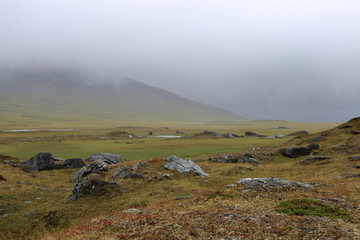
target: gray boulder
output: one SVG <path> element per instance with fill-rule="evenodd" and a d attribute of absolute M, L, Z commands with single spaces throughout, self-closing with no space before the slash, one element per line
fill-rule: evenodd
<path fill-rule="evenodd" d="M 67 168 L 69 169 L 76 168 L 80 168 L 84 166 L 85 166 L 85 165 L 84 161 L 80 158 L 73 158 L 65 160 L 64 165 L 63 163 L 63 168 Z"/>
<path fill-rule="evenodd" d="M 309 155 L 314 149 L 318 149 L 320 145 L 316 144 L 313 143 L 306 147 L 291 147 L 283 149 L 280 150 L 280 153 L 285 156 L 291 158 L 297 158 L 297 157 Z"/>
<path fill-rule="evenodd" d="M 90 174 L 90 173 L 94 173 L 102 171 L 107 171 L 108 169 L 108 167 L 106 163 L 101 160 L 96 160 L 89 165 L 82 167 L 74 176 L 71 180 L 71 182 L 77 183 L 82 181 L 84 177 Z"/>
<path fill-rule="evenodd" d="M 210 176 L 202 170 L 200 166 L 199 166 L 189 159 L 186 159 L 184 160 L 173 155 L 165 159 L 165 162 L 164 167 L 169 170 L 175 170 L 180 173 L 182 174 L 185 173 L 193 173 L 197 175 L 204 176 Z"/>
<path fill-rule="evenodd" d="M 119 186 L 115 183 L 107 182 L 108 181 L 103 181 L 99 175 L 97 174 L 91 173 L 83 178 L 80 182 L 76 183 L 69 198 L 70 201 L 73 201 L 84 195 L 97 195 L 97 196 L 106 194 L 110 192 L 110 191 L 115 189 Z"/>
<path fill-rule="evenodd" d="M 122 161 L 122 157 L 121 155 L 117 155 L 109 153 L 98 153 L 94 154 L 85 160 L 85 161 L 94 162 L 96 160 L 101 160 L 109 165 L 121 163 Z"/>
<path fill-rule="evenodd" d="M 242 186 L 246 189 L 248 190 L 252 190 L 269 191 L 279 189 L 304 189 L 313 188 L 313 186 L 312 185 L 299 182 L 296 182 L 273 177 L 269 177 L 267 178 L 244 178 L 238 181 L 237 184 Z"/>
<path fill-rule="evenodd" d="M 21 166 L 24 171 L 38 171 L 49 170 L 53 170 L 55 165 L 54 160 L 54 159 L 51 153 L 43 152 L 40 153 L 33 157 L 28 160 L 21 163 Z"/>
<path fill-rule="evenodd" d="M 133 178 L 141 179 L 145 179 L 145 177 L 137 172 L 146 165 L 145 164 L 144 162 L 139 162 L 139 163 L 135 165 L 131 168 L 127 167 L 123 167 L 117 168 L 117 169 L 114 173 L 109 179 L 109 180 L 113 180 L 112 181 L 118 178 L 126 179 Z"/>

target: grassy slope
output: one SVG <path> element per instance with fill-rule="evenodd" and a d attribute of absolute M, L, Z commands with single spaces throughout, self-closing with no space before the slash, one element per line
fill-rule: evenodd
<path fill-rule="evenodd" d="M 210 178 L 186 177 L 175 174 L 173 180 L 150 183 L 139 180 L 124 180 L 119 182 L 123 191 L 109 196 L 85 197 L 69 204 L 66 200 L 73 186 L 68 180 L 77 170 L 63 170 L 26 173 L 6 165 L 1 165 L 0 174 L 7 178 L 8 182 L 0 182 L 2 198 L 0 200 L 2 215 L 10 214 L 6 217 L 0 218 L 1 239 L 31 238 L 36 240 L 47 232 L 45 239 L 119 239 L 134 234 L 141 239 L 191 239 L 198 235 L 199 239 L 217 239 L 228 236 L 243 238 L 260 239 L 265 236 L 271 239 L 333 239 L 337 236 L 347 239 L 354 236 L 344 230 L 357 231 L 359 225 L 354 221 L 319 219 L 315 221 L 308 217 L 289 216 L 275 211 L 277 204 L 282 200 L 298 198 L 325 199 L 334 205 L 344 208 L 352 214 L 355 219 L 359 219 L 359 211 L 356 207 L 360 201 L 358 178 L 346 179 L 343 174 L 356 171 L 346 159 L 347 154 L 337 154 L 335 160 L 329 164 L 320 166 L 315 165 L 303 166 L 294 164 L 300 159 L 289 160 L 279 156 L 274 156 L 264 162 L 264 166 L 252 167 L 255 171 L 246 171 L 245 175 L 239 171 L 234 171 L 237 167 L 244 168 L 249 165 L 241 164 L 222 164 L 203 161 L 197 163 L 210 174 Z M 86 135 L 87 139 L 80 139 L 71 136 L 74 132 L 2 133 L 0 147 L 0 154 L 7 154 L 26 159 L 39 151 L 49 151 L 60 157 L 86 157 L 92 153 L 105 151 L 122 153 L 127 160 L 124 164 L 133 164 L 137 161 L 177 154 L 181 157 L 188 156 L 195 160 L 200 160 L 207 156 L 235 151 L 251 150 L 255 146 L 265 146 L 264 154 L 270 151 L 272 147 L 284 143 L 285 139 L 262 139 L 250 137 L 239 139 L 184 139 L 168 140 L 151 138 L 141 139 L 100 140 L 96 138 L 118 129 L 87 129 L 75 134 Z M 186 125 L 179 124 L 168 129 L 157 127 L 124 127 L 120 129 L 139 135 L 143 135 L 152 130 L 157 134 L 173 134 L 175 130 L 181 130 L 189 134 L 206 130 L 215 130 L 221 132 L 232 132 L 240 134 L 248 130 L 263 134 L 273 134 L 286 133 L 305 129 L 313 133 L 336 124 L 312 124 L 281 122 L 254 122 L 236 123 L 218 123 L 210 125 Z M 256 193 L 241 193 L 236 189 L 222 190 L 226 184 L 235 182 L 244 177 L 267 177 L 272 176 L 315 184 L 315 190 L 308 192 Z M 13 142 L 21 142 L 18 137 L 49 137 L 55 134 L 65 139 L 61 142 L 26 142 L 16 146 Z M 140 208 L 150 220 L 143 221 L 139 214 L 123 214 L 120 210 L 133 207 Z M 191 194 L 190 199 L 175 202 L 174 197 Z M 53 210 L 57 210 L 56 217 L 51 220 L 45 218 Z M 276 126 L 287 126 L 293 129 L 272 129 Z M 27 216 L 23 214 L 33 210 L 37 211 Z M 110 176 L 114 167 L 104 177 Z M 166 171 L 155 167 L 154 171 Z M 253 152 L 261 155 L 263 150 Z M 50 233 L 58 228 L 60 232 Z M 25 205 L 24 201 L 34 201 Z M 127 140 L 134 144 L 126 144 Z"/>

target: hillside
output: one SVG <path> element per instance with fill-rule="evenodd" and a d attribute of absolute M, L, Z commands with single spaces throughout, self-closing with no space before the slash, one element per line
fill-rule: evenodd
<path fill-rule="evenodd" d="M 42 121 L 46 123 L 51 121 L 64 122 L 70 122 L 90 121 L 94 122 L 109 121 L 130 121 L 134 120 L 163 121 L 206 122 L 224 120 L 242 120 L 244 119 L 228 111 L 216 108 L 187 99 L 162 89 L 153 87 L 131 79 L 123 79 L 119 77 L 120 83 L 109 83 L 109 76 L 92 76 L 69 70 L 55 70 L 51 69 L 41 70 L 3 70 L 0 74 L 0 101 L 1 121 L 11 124 Z"/>
<path fill-rule="evenodd" d="M 299 136 L 289 141 L 289 142 L 285 144 L 290 146 L 295 144 L 298 145 L 305 145 L 311 143 L 315 143 L 320 146 L 319 153 L 324 154 L 337 154 L 335 153 L 344 154 L 353 154 L 360 153 L 360 117 L 350 119 L 349 121 L 329 130 L 328 130 L 313 134 Z"/>

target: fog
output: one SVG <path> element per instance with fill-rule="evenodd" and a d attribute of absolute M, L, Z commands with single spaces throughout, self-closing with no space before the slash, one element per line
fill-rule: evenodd
<path fill-rule="evenodd" d="M 230 110 L 248 119 L 276 119 L 300 121 L 345 121 L 360 115 L 360 2 L 356 0 L 293 0 L 221 0 L 164 1 L 146 0 L 0 0 L 0 67 L 42 66 L 49 67 L 68 67 L 87 71 L 116 72 L 120 78 L 128 77 L 168 90 L 193 100 Z"/>

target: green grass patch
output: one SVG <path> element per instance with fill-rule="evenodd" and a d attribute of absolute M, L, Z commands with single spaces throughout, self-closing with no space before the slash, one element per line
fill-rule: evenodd
<path fill-rule="evenodd" d="M 323 202 L 318 200 L 308 199 L 291 199 L 293 200 L 288 200 L 280 202 L 276 209 L 276 211 L 284 213 L 291 215 L 308 216 L 326 217 L 333 218 L 339 218 L 348 220 L 351 219 L 351 216 L 346 210 L 335 207 Z"/>

